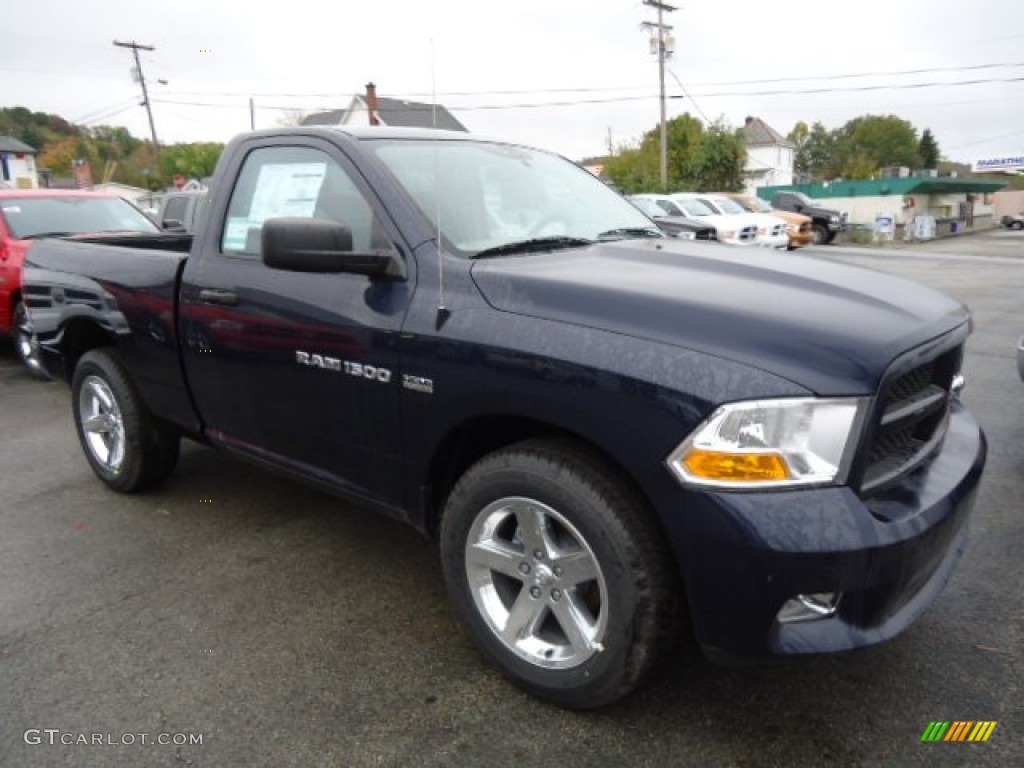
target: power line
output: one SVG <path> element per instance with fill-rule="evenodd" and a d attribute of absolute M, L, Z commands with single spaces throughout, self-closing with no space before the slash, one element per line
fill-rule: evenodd
<path fill-rule="evenodd" d="M 100 113 L 94 116 L 77 122 L 82 125 L 86 125 L 95 124 L 123 113 L 136 107 L 138 103 L 133 100 L 132 102 Z"/>
<path fill-rule="evenodd" d="M 75 124 L 83 123 L 95 119 L 96 116 L 111 110 L 118 109 L 127 105 L 137 105 L 135 97 L 130 99 L 123 99 L 117 102 L 109 104 L 105 106 L 93 109 L 86 113 L 69 121 Z"/>
<path fill-rule="evenodd" d="M 1024 76 L 1008 78 L 990 78 L 961 81 L 938 81 L 898 84 L 794 90 L 732 91 L 686 94 L 692 102 L 695 96 L 702 98 L 784 96 L 792 96 L 894 90 L 892 91 L 915 90 L 937 87 L 950 88 L 988 84 L 1024 82 Z M 590 99 L 582 99 L 504 104 L 449 105 L 448 110 L 455 112 L 506 110 L 634 102 L 655 99 L 658 95 L 645 95 Z M 242 104 L 230 104 L 192 101 L 153 99 L 155 103 L 175 104 L 189 106 L 236 109 L 246 107 Z M 259 108 L 282 111 L 323 109 L 319 106 L 301 105 L 271 105 L 261 104 Z M 430 111 L 432 105 L 407 105 L 401 108 L 406 111 Z M 683 95 L 668 95 L 667 99 L 682 99 Z"/>
<path fill-rule="evenodd" d="M 987 138 L 960 144 L 947 148 L 946 151 L 954 150 L 972 146 L 1015 136 L 1024 134 L 1024 130 L 1018 130 L 1013 132 L 996 136 L 991 136 Z"/>
<path fill-rule="evenodd" d="M 691 85 L 706 86 L 750 85 L 808 81 L 827 81 L 871 77 L 899 76 L 930 73 L 972 71 L 1000 68 L 1024 67 L 1024 62 L 1007 62 L 1005 63 L 991 63 L 951 67 L 940 67 L 885 71 L 879 72 L 863 72 L 842 74 L 805 76 L 748 80 L 742 81 L 718 81 L 691 83 Z"/>
<path fill-rule="evenodd" d="M 991 62 L 957 67 L 941 67 L 875 72 L 862 72 L 817 76 L 770 78 L 754 80 L 690 82 L 690 86 L 725 86 L 841 80 L 846 79 L 946 72 L 971 71 L 1000 68 L 1023 67 L 1024 62 Z M 404 99 L 435 96 L 508 96 L 547 93 L 609 93 L 648 90 L 650 86 L 623 85 L 594 87 L 587 86 L 526 89 L 509 89 L 458 91 L 440 91 L 435 94 L 423 92 L 408 92 L 396 97 Z M 330 92 L 312 93 L 233 91 L 184 91 L 168 91 L 168 95 L 289 98 L 351 98 L 352 92 Z"/>

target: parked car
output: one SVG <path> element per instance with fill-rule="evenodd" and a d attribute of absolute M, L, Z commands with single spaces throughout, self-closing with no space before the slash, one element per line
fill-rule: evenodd
<path fill-rule="evenodd" d="M 667 233 L 682 239 L 711 241 L 716 239 L 716 231 L 714 227 L 701 220 L 678 215 L 670 215 L 654 201 L 642 196 L 634 195 L 626 198 L 648 216 L 662 229 Z"/>
<path fill-rule="evenodd" d="M 703 222 L 715 229 L 715 239 L 722 243 L 733 245 L 753 245 L 756 237 L 756 229 L 749 225 L 745 226 L 734 220 L 719 215 L 706 205 L 686 196 L 651 194 L 639 194 L 632 197 L 653 201 L 668 215 L 686 218 Z"/>
<path fill-rule="evenodd" d="M 815 244 L 827 244 L 833 242 L 838 233 L 846 228 L 847 222 L 847 213 L 820 205 L 817 201 L 800 192 L 785 191 L 776 192 L 771 201 L 772 208 L 779 211 L 791 211 L 811 217 L 813 221 L 812 229 Z"/>
<path fill-rule="evenodd" d="M 86 233 L 155 233 L 159 230 L 142 212 L 121 197 L 84 191 L 39 189 L 35 190 L 0 190 L 0 335 L 12 337 L 19 357 L 34 373 L 39 370 L 34 351 L 33 340 L 22 288 L 22 271 L 24 255 L 34 240 L 44 237 L 69 236 Z"/>
<path fill-rule="evenodd" d="M 160 201 L 156 216 L 156 220 L 161 229 L 171 232 L 185 232 L 190 233 L 195 231 L 197 219 L 204 203 L 209 202 L 209 191 L 186 191 L 170 192 L 163 195 Z"/>
<path fill-rule="evenodd" d="M 748 212 L 767 214 L 780 218 L 786 223 L 786 233 L 788 240 L 787 249 L 792 250 L 811 244 L 814 238 L 812 227 L 813 221 L 810 217 L 788 211 L 781 211 L 773 209 L 768 203 L 756 196 L 733 193 L 723 193 L 724 196 L 733 200 Z"/>
<path fill-rule="evenodd" d="M 756 235 L 755 244 L 771 248 L 786 248 L 788 244 L 788 238 L 786 232 L 786 222 L 778 217 L 760 213 L 750 213 L 732 199 L 721 195 L 703 193 L 696 194 L 696 198 L 720 215 L 732 217 L 739 221 L 751 222 L 756 229 Z"/>
<path fill-rule="evenodd" d="M 984 434 L 956 393 L 971 317 L 960 302 L 914 283 L 860 268 L 779 254 L 771 259 L 663 236 L 639 210 L 576 164 L 543 151 L 457 133 L 381 127 L 264 130 L 236 138 L 224 150 L 198 232 L 127 245 L 114 238 L 39 242 L 28 253 L 26 289 L 46 371 L 70 383 L 73 421 L 85 458 L 99 480 L 117 493 L 152 488 L 174 471 L 182 435 L 318 485 L 438 536 L 443 576 L 455 611 L 487 660 L 529 692 L 569 707 L 591 708 L 617 700 L 653 674 L 685 625 L 713 658 L 831 653 L 881 642 L 905 629 L 936 599 L 961 559 L 986 455 Z M 381 541 L 379 569 L 399 568 Z"/>
<path fill-rule="evenodd" d="M 1000 221 L 1003 227 L 1015 230 L 1024 230 L 1024 213 L 1014 215 L 1004 215 Z"/>

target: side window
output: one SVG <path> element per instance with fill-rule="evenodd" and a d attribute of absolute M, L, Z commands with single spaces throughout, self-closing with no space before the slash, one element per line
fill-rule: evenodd
<path fill-rule="evenodd" d="M 230 200 L 221 245 L 223 253 L 258 259 L 261 254 L 261 236 L 263 223 L 268 219 L 283 217 L 316 218 L 342 223 L 351 230 L 354 251 L 389 250 L 391 245 L 371 208 L 346 171 L 322 151 L 308 147 L 269 147 L 253 150 L 245 160 Z"/>
<path fill-rule="evenodd" d="M 188 200 L 182 196 L 176 196 L 170 198 L 167 202 L 161 220 L 162 225 L 168 221 L 173 220 L 185 225 L 185 218 Z"/>
<path fill-rule="evenodd" d="M 660 199 L 656 201 L 658 206 L 666 213 L 670 215 L 684 216 L 685 215 L 681 209 L 673 203 L 667 200 Z"/>

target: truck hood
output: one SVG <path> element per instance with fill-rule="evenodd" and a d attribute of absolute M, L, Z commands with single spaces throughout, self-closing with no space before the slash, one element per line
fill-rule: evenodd
<path fill-rule="evenodd" d="M 500 311 L 557 321 L 664 343 L 744 363 L 780 375 L 820 395 L 862 395 L 874 392 L 886 367 L 899 354 L 968 322 L 967 308 L 947 296 L 896 276 L 806 257 L 667 240 L 647 241 L 632 240 L 597 244 L 579 249 L 499 258 L 473 263 L 471 275 L 488 303 Z"/>

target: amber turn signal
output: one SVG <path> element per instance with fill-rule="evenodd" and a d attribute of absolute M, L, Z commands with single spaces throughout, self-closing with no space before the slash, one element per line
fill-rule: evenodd
<path fill-rule="evenodd" d="M 734 453 L 692 449 L 686 455 L 683 462 L 689 473 L 695 477 L 713 481 L 730 482 L 783 481 L 791 478 L 788 467 L 783 457 L 777 453 Z"/>

